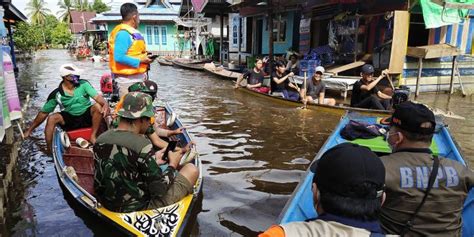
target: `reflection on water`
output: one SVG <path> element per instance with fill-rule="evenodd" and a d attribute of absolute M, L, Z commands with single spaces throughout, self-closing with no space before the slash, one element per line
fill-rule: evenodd
<path fill-rule="evenodd" d="M 284 106 L 234 90 L 231 82 L 218 79 L 204 73 L 159 66 L 154 64 L 149 76 L 159 84 L 158 98 L 167 102 L 175 109 L 195 140 L 204 165 L 203 174 L 204 178 L 202 210 L 197 216 L 197 223 L 190 231 L 193 235 L 204 236 L 227 236 L 231 233 L 248 236 L 264 230 L 274 222 L 315 154 L 338 122 L 339 116 L 324 114 Z M 68 195 L 64 196 L 57 179 L 51 158 L 44 155 L 43 124 L 22 147 L 21 156 L 21 178 L 22 196 L 17 199 L 21 204 L 11 231 L 16 236 L 66 236 L 110 236 L 113 229 L 77 206 Z M 27 93 L 32 93 L 32 105 L 26 117 L 31 120 L 46 99 L 48 95 L 59 83 L 58 68 L 62 63 L 75 62 L 79 67 L 87 69 L 82 77 L 89 80 L 98 89 L 101 74 L 108 71 L 106 64 L 95 65 L 89 61 L 77 62 L 64 51 L 51 51 L 39 52 L 33 63 L 21 65 L 20 85 L 22 97 Z M 469 119 L 464 121 L 455 121 L 451 127 L 468 157 L 473 157 L 472 139 L 473 129 L 472 114 L 473 108 L 472 97 L 452 99 L 449 106 L 460 111 L 453 111 Z M 428 95 L 422 96 L 423 100 L 446 110 L 447 104 L 443 96 Z"/>

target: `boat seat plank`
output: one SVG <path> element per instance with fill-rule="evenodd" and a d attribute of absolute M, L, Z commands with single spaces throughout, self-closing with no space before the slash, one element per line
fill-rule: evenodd
<path fill-rule="evenodd" d="M 327 70 L 327 73 L 332 73 L 336 75 L 338 75 L 338 73 L 362 66 L 366 63 L 363 61 L 358 61 L 344 65 L 333 68 Z"/>
<path fill-rule="evenodd" d="M 78 147 L 72 146 L 66 151 L 68 152 L 63 154 L 63 159 L 66 165 L 73 167 L 78 177 L 79 181 L 79 185 L 85 189 L 88 192 L 94 196 L 94 161 L 92 151 L 88 149 L 83 149 Z"/>

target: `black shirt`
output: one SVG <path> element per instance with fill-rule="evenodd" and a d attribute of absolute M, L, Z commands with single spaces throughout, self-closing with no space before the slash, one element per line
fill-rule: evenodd
<path fill-rule="evenodd" d="M 258 72 L 258 73 L 253 69 L 246 71 L 243 76 L 243 77 L 247 79 L 247 83 L 251 85 L 254 85 L 259 83 L 263 83 L 264 75 L 262 71 Z"/>
<path fill-rule="evenodd" d="M 374 87 L 369 91 L 362 90 L 361 87 L 363 84 L 362 79 L 354 83 L 352 91 L 351 102 L 351 106 L 353 107 L 359 103 L 363 100 L 373 95 L 375 95 L 377 94 L 379 90 L 375 87 Z"/>
<path fill-rule="evenodd" d="M 281 83 L 279 84 L 276 83 L 273 78 L 281 79 L 287 75 L 287 73 L 284 73 L 280 76 L 275 72 L 272 73 L 271 84 L 271 91 L 274 92 L 281 92 L 287 89 L 288 82 L 289 80 L 287 79 Z"/>

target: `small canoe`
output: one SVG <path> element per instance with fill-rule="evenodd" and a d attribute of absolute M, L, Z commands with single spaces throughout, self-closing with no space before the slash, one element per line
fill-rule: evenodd
<path fill-rule="evenodd" d="M 343 115 L 348 111 L 355 111 L 367 115 L 377 115 L 382 116 L 390 114 L 390 111 L 386 110 L 377 110 L 351 107 L 348 105 L 333 106 L 329 105 L 319 104 L 307 103 L 307 109 L 328 112 Z M 239 88 L 239 92 L 240 91 L 264 98 L 269 99 L 277 103 L 284 104 L 297 107 L 302 107 L 304 104 L 300 101 L 294 101 L 286 99 L 280 96 L 276 96 L 268 94 L 261 93 L 244 87 Z"/>
<path fill-rule="evenodd" d="M 230 80 L 236 80 L 243 75 L 242 74 L 242 73 L 226 70 L 226 69 L 222 67 L 217 67 L 213 62 L 204 64 L 204 70 L 209 73 L 223 79 Z"/>
<path fill-rule="evenodd" d="M 67 149 L 63 138 L 65 133 L 57 126 L 53 136 L 53 156 L 55 168 L 59 179 L 65 190 L 80 204 L 92 213 L 128 235 L 139 236 L 185 236 L 191 223 L 195 218 L 192 210 L 198 206 L 199 195 L 202 190 L 202 166 L 201 161 L 197 155 L 192 162 L 197 166 L 200 172 L 200 176 L 194 186 L 194 192 L 176 203 L 162 208 L 128 213 L 119 213 L 110 211 L 105 208 L 99 203 L 94 195 L 94 160 L 92 151 L 89 149 L 84 149 L 73 144 Z M 74 141 L 78 137 L 89 138 L 91 130 L 87 128 L 73 131 L 67 132 L 70 141 Z M 192 140 L 186 130 L 184 133 L 170 139 L 179 139 L 179 146 L 184 146 Z M 164 118 L 171 116 L 173 112 L 169 106 L 157 108 L 158 115 Z M 175 129 L 183 126 L 178 117 L 169 129 Z"/>
<path fill-rule="evenodd" d="M 167 59 L 165 58 L 159 57 L 158 59 L 157 57 L 157 62 L 162 66 L 173 66 L 172 60 Z"/>
<path fill-rule="evenodd" d="M 186 69 L 193 70 L 203 71 L 204 69 L 204 63 L 194 63 L 184 62 L 180 60 L 172 60 L 173 66 Z"/>
<path fill-rule="evenodd" d="M 314 173 L 308 169 L 279 216 L 278 223 L 283 224 L 292 222 L 303 221 L 317 217 L 313 202 L 313 195 L 311 189 Z M 446 126 L 440 123 L 439 130 L 435 133 L 431 147 L 434 154 L 458 161 L 462 164 L 467 165 L 461 153 Z M 347 113 L 341 120 L 333 132 L 326 141 L 317 154 L 313 161 L 314 162 L 320 158 L 324 152 L 336 145 L 347 141 L 340 136 L 340 132 L 351 119 L 368 123 L 376 123 L 381 118 L 372 116 L 366 116 L 356 113 Z M 464 203 L 463 214 L 463 236 L 474 236 L 474 225 L 471 224 L 474 219 L 474 189 L 472 189 Z M 390 150 L 387 144 L 382 137 L 378 137 L 371 139 L 357 139 L 351 142 L 368 147 L 373 151 L 380 155 L 387 154 Z"/>

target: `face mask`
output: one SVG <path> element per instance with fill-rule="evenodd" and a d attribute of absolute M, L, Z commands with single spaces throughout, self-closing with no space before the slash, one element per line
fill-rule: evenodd
<path fill-rule="evenodd" d="M 81 83 L 79 82 L 80 76 L 76 75 L 71 75 L 71 79 L 72 77 L 71 81 L 70 79 L 71 83 L 75 86 L 77 86 Z"/>

